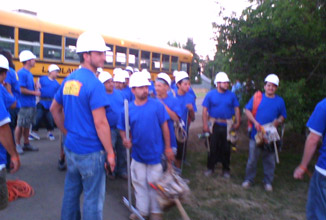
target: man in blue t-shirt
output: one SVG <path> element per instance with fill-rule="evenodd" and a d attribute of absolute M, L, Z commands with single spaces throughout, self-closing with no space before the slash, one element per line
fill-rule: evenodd
<path fill-rule="evenodd" d="M 295 169 L 294 174 L 294 179 L 303 179 L 304 173 L 310 174 L 307 169 L 308 165 L 312 158 L 316 150 L 320 140 L 322 137 L 322 145 L 319 151 L 320 154 L 317 162 L 315 166 L 315 171 L 312 176 L 310 182 L 307 205 L 306 208 L 306 215 L 308 220 L 320 220 L 325 219 L 326 213 L 326 193 L 325 189 L 326 183 L 326 121 L 326 99 L 324 99 L 318 103 L 315 108 L 307 123 L 307 127 L 309 128 L 310 132 L 306 140 L 304 152 L 300 165 Z"/>
<path fill-rule="evenodd" d="M 209 140 L 210 144 L 209 143 L 210 150 L 208 155 L 207 166 L 207 171 L 205 171 L 205 176 L 210 176 L 214 171 L 215 166 L 217 162 L 221 162 L 223 166 L 223 171 L 222 175 L 226 178 L 230 178 L 230 160 L 231 152 L 230 148 L 231 144 L 228 133 L 232 130 L 237 130 L 240 125 L 240 115 L 239 104 L 235 94 L 228 90 L 230 81 L 226 73 L 222 72 L 216 73 L 215 82 L 216 89 L 212 90 L 206 95 L 202 104 L 203 108 L 202 114 L 203 126 L 203 132 L 207 133 L 211 133 Z M 212 120 L 213 127 L 211 132 L 208 125 L 208 120 Z M 227 123 L 228 120 L 231 120 L 235 112 L 235 123 Z M 232 126 L 232 128 L 228 129 L 227 126 Z"/>
<path fill-rule="evenodd" d="M 54 141 L 55 139 L 54 135 L 53 134 L 54 127 L 54 123 L 52 115 L 49 109 L 50 109 L 51 104 L 54 97 L 60 86 L 56 79 L 59 73 L 60 69 L 57 65 L 53 64 L 51 64 L 48 69 L 49 74 L 47 75 L 49 76 L 43 76 L 40 78 L 37 86 L 41 93 L 40 100 L 37 105 L 36 117 L 36 121 L 34 125 L 33 126 L 32 131 L 34 132 L 38 131 L 40 124 L 42 119 L 45 118 L 46 127 L 48 132 L 47 136 L 48 136 L 49 140 Z"/>
<path fill-rule="evenodd" d="M 118 176 L 124 179 L 128 179 L 127 170 L 126 150 L 122 144 L 122 140 L 117 127 L 118 122 L 120 116 L 123 111 L 124 105 L 124 98 L 120 90 L 114 89 L 113 80 L 109 72 L 104 71 L 99 74 L 98 79 L 104 84 L 109 102 L 109 104 L 106 108 L 106 115 L 110 126 L 111 132 L 111 137 L 112 145 L 115 151 L 116 155 L 116 167 L 114 172 L 109 177 L 113 179 Z"/>
<path fill-rule="evenodd" d="M 189 93 L 190 85 L 190 80 L 189 76 L 186 72 L 182 71 L 178 72 L 175 79 L 178 89 L 176 93 L 175 92 L 175 96 L 178 101 L 180 105 L 181 110 L 181 114 L 180 119 L 181 119 L 183 124 L 183 128 L 186 132 L 188 135 L 188 132 L 191 122 L 195 120 L 195 113 L 197 110 L 195 101 L 195 97 Z M 182 168 L 183 161 L 184 161 L 186 157 L 187 145 L 187 139 L 183 142 L 181 142 L 177 140 L 177 147 L 178 145 L 176 159 L 175 165 L 179 168 Z"/>
<path fill-rule="evenodd" d="M 18 71 L 19 82 L 21 93 L 20 100 L 21 107 L 18 114 L 17 125 L 15 132 L 15 137 L 17 152 L 22 155 L 26 151 L 38 151 L 37 147 L 31 145 L 29 141 L 29 134 L 31 125 L 33 124 L 35 119 L 36 105 L 36 96 L 40 96 L 40 91 L 37 91 L 34 85 L 34 81 L 32 73 L 29 70 L 35 66 L 35 62 L 36 56 L 32 52 L 27 50 L 22 50 L 19 56 L 19 60 L 23 63 L 23 68 Z M 23 135 L 24 143 L 23 147 L 21 146 L 20 141 Z"/>
<path fill-rule="evenodd" d="M 105 112 L 105 108 L 109 103 L 103 84 L 97 79 L 95 74 L 98 67 L 103 67 L 105 60 L 105 51 L 109 50 L 100 34 L 89 32 L 85 32 L 78 37 L 76 51 L 80 58 L 81 68 L 72 73 L 64 80 L 51 105 L 50 110 L 57 126 L 66 136 L 64 147 L 67 164 L 67 169 L 61 213 L 61 219 L 81 219 L 80 206 L 80 198 L 82 191 L 84 195 L 83 204 L 83 219 L 95 219 L 99 220 L 103 219 L 103 207 L 105 195 L 105 159 L 113 172 L 115 165 L 115 155 L 112 146 L 110 128 Z"/>
<path fill-rule="evenodd" d="M 170 143 L 173 150 L 176 155 L 177 149 L 177 143 L 174 128 L 174 123 L 179 123 L 179 120 L 181 116 L 181 108 L 179 104 L 177 99 L 173 96 L 167 94 L 170 89 L 171 80 L 167 73 L 159 73 L 156 78 L 155 83 L 156 98 L 163 104 L 169 115 L 168 125 L 170 133 L 170 137 L 171 141 Z"/>
<path fill-rule="evenodd" d="M 19 169 L 20 165 L 19 155 L 16 150 L 11 131 L 9 124 L 11 120 L 9 115 L 8 108 L 12 106 L 16 101 L 14 97 L 3 87 L 4 80 L 6 77 L 7 72 L 9 68 L 8 60 L 2 55 L 0 55 L 0 193 L 0 210 L 6 208 L 8 204 L 8 192 L 6 182 L 6 173 L 7 151 L 11 157 L 11 173 L 15 172 Z"/>
<path fill-rule="evenodd" d="M 122 137 L 124 146 L 129 149 L 132 148 L 131 175 L 132 182 L 135 192 L 136 206 L 141 215 L 148 219 L 149 214 L 151 219 L 162 219 L 161 209 L 157 200 L 157 192 L 148 185 L 149 183 L 158 181 L 163 171 L 161 163 L 162 154 L 165 154 L 170 165 L 174 159 L 173 151 L 170 145 L 170 135 L 167 121 L 169 118 L 168 114 L 164 107 L 164 105 L 157 100 L 148 97 L 148 87 L 150 84 L 146 76 L 141 73 L 134 73 L 130 79 L 130 86 L 135 97 L 135 100 L 129 104 L 129 123 L 131 140 L 126 139 L 125 117 L 123 113 L 118 124 L 118 128 Z M 134 213 L 130 215 L 130 219 L 138 219 Z"/>
<path fill-rule="evenodd" d="M 265 190 L 268 191 L 273 191 L 272 183 L 274 178 L 275 164 L 275 160 L 276 156 L 274 151 L 259 147 L 256 143 L 255 138 L 257 131 L 262 131 L 262 125 L 270 123 L 276 128 L 283 123 L 287 115 L 284 100 L 279 96 L 275 94 L 279 85 L 279 79 L 277 75 L 273 74 L 269 74 L 265 79 L 264 93 L 260 102 L 259 106 L 254 106 L 254 97 L 252 97 L 245 107 L 246 109 L 246 115 L 253 125 L 253 128 L 251 132 L 251 138 L 249 144 L 249 156 L 246 168 L 246 173 L 245 180 L 242 184 L 242 188 L 248 188 L 254 183 L 254 179 L 256 175 L 257 162 L 261 154 L 263 163 L 264 173 L 264 177 L 263 181 Z M 256 114 L 254 115 L 253 113 L 256 109 Z"/>

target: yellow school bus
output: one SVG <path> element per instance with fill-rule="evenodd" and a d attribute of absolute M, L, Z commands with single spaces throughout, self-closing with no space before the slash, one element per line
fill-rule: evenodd
<path fill-rule="evenodd" d="M 58 81 L 61 81 L 79 66 L 79 57 L 76 53 L 76 43 L 78 36 L 85 31 L 73 28 L 44 21 L 34 15 L 29 15 L 19 12 L 13 12 L 0 10 L 0 49 L 9 50 L 13 56 L 16 71 L 22 67 L 22 63 L 20 63 L 18 58 L 19 54 L 22 50 L 30 50 L 37 56 L 36 65 L 31 70 L 35 79 L 43 75 L 47 75 L 48 66 L 53 63 L 58 65 L 61 68 Z M 135 41 L 103 35 L 106 43 L 111 50 L 106 53 L 106 61 L 104 69 L 112 74 L 114 68 L 119 67 L 124 69 L 127 66 L 140 69 L 146 69 L 150 71 L 152 75 L 152 80 L 160 72 L 165 72 L 170 74 L 175 70 L 183 70 L 190 74 L 190 70 L 193 54 L 187 50 L 166 46 L 164 47 L 151 45 Z"/>

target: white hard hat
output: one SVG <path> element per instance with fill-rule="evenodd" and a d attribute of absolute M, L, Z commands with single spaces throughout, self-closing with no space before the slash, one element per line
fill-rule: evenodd
<path fill-rule="evenodd" d="M 134 72 L 133 70 L 134 74 L 135 72 L 139 72 L 139 69 L 138 68 L 134 68 Z"/>
<path fill-rule="evenodd" d="M 103 68 L 99 67 L 97 69 L 98 74 L 99 73 L 103 72 Z"/>
<path fill-rule="evenodd" d="M 216 75 L 214 82 L 215 87 L 216 86 L 218 82 L 230 82 L 230 81 L 226 73 L 224 72 L 218 72 Z"/>
<path fill-rule="evenodd" d="M 138 72 L 131 75 L 129 83 L 129 87 L 131 88 L 136 87 L 149 86 L 151 85 L 149 81 L 148 82 L 148 78 L 143 74 L 144 73 Z"/>
<path fill-rule="evenodd" d="M 185 71 L 181 71 L 177 73 L 175 77 L 175 82 L 177 83 L 184 79 L 189 78 L 189 76 Z"/>
<path fill-rule="evenodd" d="M 147 79 L 151 79 L 151 76 L 150 71 L 149 73 L 147 69 L 143 69 L 141 72 L 143 75 L 147 77 Z"/>
<path fill-rule="evenodd" d="M 9 70 L 9 63 L 6 57 L 0 54 L 0 68 L 2 68 L 8 70 Z"/>
<path fill-rule="evenodd" d="M 277 75 L 275 74 L 269 74 L 265 79 L 264 83 L 265 81 L 265 83 L 268 82 L 275 84 L 277 86 L 279 86 L 279 79 Z"/>
<path fill-rule="evenodd" d="M 115 74 L 113 78 L 114 83 L 115 82 L 118 82 L 125 83 L 125 76 L 120 72 L 116 74 Z"/>
<path fill-rule="evenodd" d="M 115 68 L 113 71 L 113 75 L 115 75 L 119 74 L 122 70 L 121 68 Z"/>
<path fill-rule="evenodd" d="M 32 59 L 36 59 L 36 57 L 31 51 L 27 50 L 24 50 L 20 52 L 19 57 L 20 62 L 24 62 Z"/>
<path fill-rule="evenodd" d="M 98 78 L 102 84 L 103 83 L 104 83 L 108 80 L 112 79 L 112 78 L 111 74 L 105 71 L 103 71 L 99 74 Z"/>
<path fill-rule="evenodd" d="M 49 73 L 53 71 L 58 71 L 59 73 L 60 69 L 56 64 L 52 64 L 48 67 L 48 71 Z"/>
<path fill-rule="evenodd" d="M 174 70 L 173 72 L 173 76 L 176 77 L 176 75 L 180 72 L 178 70 Z"/>
<path fill-rule="evenodd" d="M 160 79 L 165 81 L 170 87 L 171 84 L 171 80 L 169 76 L 167 75 L 169 74 L 164 73 L 160 73 L 158 74 L 156 79 Z"/>
<path fill-rule="evenodd" d="M 130 71 L 132 74 L 134 72 L 132 67 L 128 66 L 127 66 L 125 70 L 128 71 Z"/>
<path fill-rule="evenodd" d="M 83 33 L 78 37 L 76 47 L 76 52 L 78 53 L 94 51 L 103 52 L 110 50 L 110 48 L 106 46 L 105 42 L 103 38 L 100 34 L 93 32 L 88 31 Z"/>
<path fill-rule="evenodd" d="M 127 79 L 128 78 L 129 80 L 129 73 L 125 70 L 121 70 L 121 73 L 119 74 L 121 74 Z"/>

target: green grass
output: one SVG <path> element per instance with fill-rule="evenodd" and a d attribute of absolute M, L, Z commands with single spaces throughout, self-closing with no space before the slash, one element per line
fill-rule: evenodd
<path fill-rule="evenodd" d="M 220 176 L 221 167 L 219 164 L 214 175 L 206 178 L 203 174 L 206 168 L 206 164 L 207 154 L 204 147 L 201 148 L 196 145 L 204 144 L 194 138 L 189 142 L 189 148 L 187 156 L 187 161 L 191 163 L 191 166 L 185 166 L 183 172 L 183 177 L 190 180 L 190 187 L 192 192 L 190 200 L 184 207 L 192 220 L 215 220 L 219 219 L 234 220 L 260 219 L 269 220 L 281 219 L 288 220 L 290 219 L 297 220 L 305 219 L 305 206 L 309 181 L 307 177 L 302 181 L 294 180 L 292 176 L 295 168 L 301 160 L 301 152 L 294 153 L 289 150 L 285 150 L 280 153 L 280 163 L 276 167 L 275 176 L 273 185 L 274 191 L 269 193 L 264 191 L 262 182 L 263 176 L 263 170 L 261 160 L 258 166 L 257 175 L 255 180 L 256 184 L 251 188 L 247 190 L 242 189 L 241 184 L 244 178 L 248 152 L 244 150 L 232 153 L 231 160 L 231 179 L 227 180 Z M 177 209 L 175 207 L 164 214 L 164 219 L 173 220 L 177 220 L 182 219 Z M 312 166 L 309 170 L 313 170 Z"/>

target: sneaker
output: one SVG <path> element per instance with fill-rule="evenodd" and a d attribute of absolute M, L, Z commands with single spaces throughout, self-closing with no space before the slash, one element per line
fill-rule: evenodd
<path fill-rule="evenodd" d="M 251 187 L 251 182 L 247 180 L 246 180 L 242 183 L 242 187 L 245 189 L 247 189 Z"/>
<path fill-rule="evenodd" d="M 58 162 L 58 168 L 61 172 L 62 171 L 66 170 L 67 167 L 64 159 L 59 159 Z"/>
<path fill-rule="evenodd" d="M 274 191 L 273 190 L 273 188 L 271 184 L 264 184 L 264 187 L 265 191 L 270 192 Z"/>
<path fill-rule="evenodd" d="M 17 153 L 21 155 L 24 154 L 23 147 L 22 149 L 21 145 L 17 144 L 16 147 L 16 149 Z"/>
<path fill-rule="evenodd" d="M 40 140 L 40 136 L 36 133 L 32 131 L 31 131 L 29 135 L 35 139 L 38 140 Z"/>
<path fill-rule="evenodd" d="M 205 171 L 204 174 L 207 178 L 208 177 L 212 175 L 213 174 L 213 170 L 209 169 Z"/>
<path fill-rule="evenodd" d="M 29 135 L 28 140 L 31 141 L 36 140 L 33 136 Z"/>
<path fill-rule="evenodd" d="M 50 141 L 54 141 L 55 139 L 54 135 L 50 132 L 48 132 L 48 135 L 47 135 Z"/>
<path fill-rule="evenodd" d="M 230 172 L 228 171 L 224 171 L 223 173 L 223 177 L 227 179 L 230 179 Z"/>
<path fill-rule="evenodd" d="M 33 146 L 29 143 L 30 144 L 24 144 L 23 149 L 25 151 L 38 151 L 39 149 L 37 147 Z"/>

